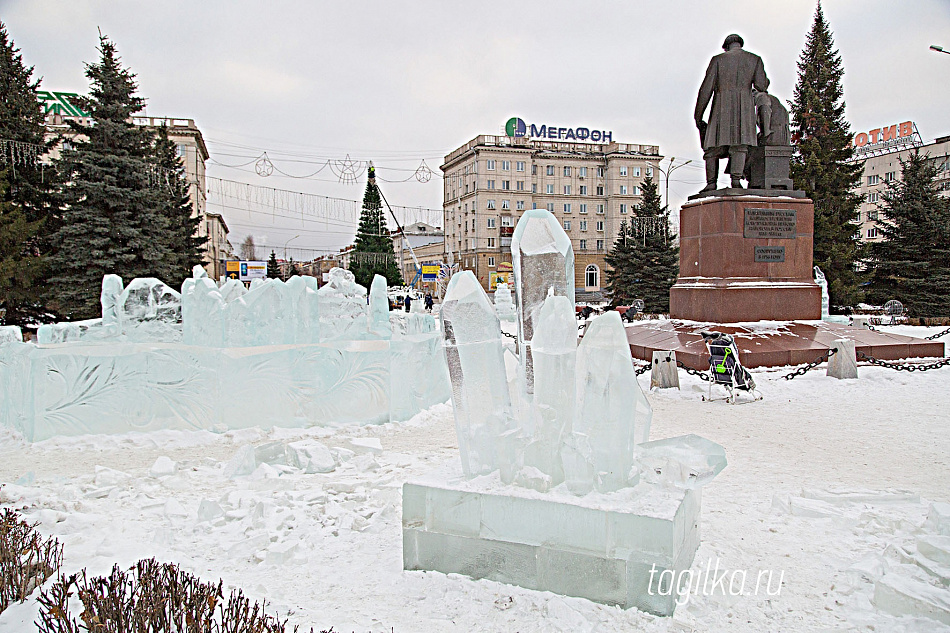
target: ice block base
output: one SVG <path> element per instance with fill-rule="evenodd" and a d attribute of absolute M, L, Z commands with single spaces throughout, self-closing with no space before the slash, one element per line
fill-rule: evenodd
<path fill-rule="evenodd" d="M 501 484 L 496 474 L 465 480 L 458 465 L 448 464 L 424 477 L 407 482 L 403 488 L 403 569 L 456 573 L 476 579 L 483 578 L 532 589 L 585 598 L 597 602 L 629 608 L 634 607 L 657 615 L 670 616 L 675 608 L 676 590 L 669 587 L 670 569 L 676 579 L 681 571 L 690 567 L 699 544 L 700 490 L 669 489 L 645 483 L 617 492 L 576 497 L 558 487 L 547 494 Z"/>

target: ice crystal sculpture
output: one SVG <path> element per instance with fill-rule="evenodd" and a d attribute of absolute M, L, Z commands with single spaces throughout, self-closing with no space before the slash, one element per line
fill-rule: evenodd
<path fill-rule="evenodd" d="M 499 470 L 502 480 L 544 492 L 563 483 L 573 494 L 614 491 L 637 484 L 636 445 L 648 439 L 652 410 L 637 382 L 622 322 L 615 311 L 592 320 L 579 347 L 575 315 L 573 254 L 569 239 L 551 212 L 533 209 L 523 215 L 515 230 L 512 246 L 518 324 L 519 373 L 516 380 L 506 381 L 503 344 L 495 309 L 471 271 L 453 276 L 442 307 L 444 345 L 452 384 L 456 423 L 464 473 L 469 477 Z"/>
<path fill-rule="evenodd" d="M 501 283 L 498 284 L 494 293 L 494 299 L 495 311 L 500 321 L 515 321 L 517 316 L 512 298 L 511 291 L 507 284 Z"/>

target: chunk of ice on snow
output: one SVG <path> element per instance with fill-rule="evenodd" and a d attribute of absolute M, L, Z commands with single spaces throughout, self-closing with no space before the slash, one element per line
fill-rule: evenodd
<path fill-rule="evenodd" d="M 337 465 L 329 449 L 323 444 L 315 440 L 309 439 L 290 443 L 286 446 L 290 464 L 299 468 L 308 474 L 332 472 Z"/>
<path fill-rule="evenodd" d="M 173 475 L 177 472 L 177 463 L 166 456 L 159 456 L 150 469 L 149 474 L 153 477 L 161 477 Z"/>
<path fill-rule="evenodd" d="M 727 462 L 723 447 L 711 441 L 696 435 L 688 435 L 647 442 L 639 445 L 639 462 L 642 476 L 647 482 L 669 484 L 682 488 L 698 488 L 709 482 L 726 466 Z"/>

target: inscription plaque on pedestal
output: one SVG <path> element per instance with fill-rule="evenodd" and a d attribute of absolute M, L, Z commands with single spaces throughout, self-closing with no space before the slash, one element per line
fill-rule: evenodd
<path fill-rule="evenodd" d="M 785 261 L 785 246 L 754 246 L 754 261 L 761 263 L 780 263 Z"/>
<path fill-rule="evenodd" d="M 744 238 L 767 239 L 795 239 L 797 234 L 797 212 L 793 209 L 781 209 L 751 208 L 745 207 L 744 212 L 744 227 L 743 234 Z"/>

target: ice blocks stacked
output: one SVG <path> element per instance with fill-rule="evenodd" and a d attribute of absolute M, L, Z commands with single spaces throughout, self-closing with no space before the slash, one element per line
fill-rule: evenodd
<path fill-rule="evenodd" d="M 648 443 L 652 411 L 637 381 L 622 321 L 615 311 L 593 319 L 579 345 L 574 306 L 574 257 L 570 241 L 552 213 L 534 209 L 522 215 L 512 240 L 518 346 L 518 362 L 506 364 L 499 316 L 505 313 L 506 296 L 497 292 L 494 307 L 470 270 L 452 276 L 441 310 L 446 359 L 450 376 L 461 461 L 403 486 L 404 567 L 485 578 L 668 615 L 674 608 L 675 591 L 658 586 L 664 571 L 688 569 L 699 543 L 700 487 L 726 465 L 722 448 L 695 435 Z M 639 484 L 641 470 L 649 477 Z"/>

